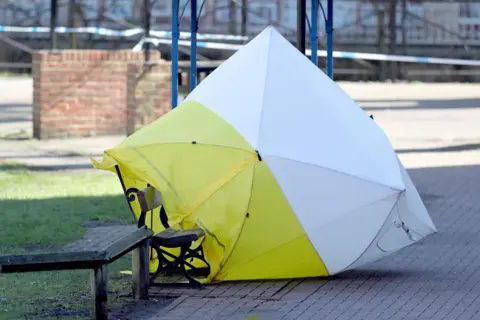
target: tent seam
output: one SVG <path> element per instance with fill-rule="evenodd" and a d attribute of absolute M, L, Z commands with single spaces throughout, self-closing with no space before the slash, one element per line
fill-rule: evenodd
<path fill-rule="evenodd" d="M 262 125 L 262 120 L 264 115 L 265 109 L 264 110 L 265 97 L 266 85 L 267 83 L 268 73 L 270 62 L 269 58 L 270 54 L 271 43 L 273 31 L 271 29 L 270 32 L 270 36 L 268 40 L 267 54 L 267 58 L 265 69 L 265 76 L 262 95 L 261 108 L 260 116 L 259 121 L 259 125 L 257 135 L 257 149 L 260 149 L 260 137 Z"/>
<path fill-rule="evenodd" d="M 216 184 L 218 187 L 201 201 L 198 205 L 192 208 L 191 208 L 190 212 L 192 212 L 196 210 L 202 206 L 207 201 L 212 197 L 227 184 L 232 181 L 249 167 L 255 164 L 255 162 L 246 162 L 240 169 L 229 178 L 222 182 L 219 183 L 217 182 L 222 180 L 221 178 L 225 177 L 228 174 L 225 174 L 214 182 L 211 184 Z M 229 171 L 232 172 L 233 170 Z"/>
<path fill-rule="evenodd" d="M 241 227 L 230 252 L 228 256 L 220 266 L 218 272 L 213 276 L 213 280 L 222 270 L 223 266 L 227 263 L 230 258 L 232 253 L 234 252 L 236 247 L 238 243 L 238 241 L 242 233 L 246 221 L 246 217 L 244 216 L 243 222 Z M 250 189 L 250 195 L 247 204 L 246 208 L 248 213 L 250 206 L 253 193 L 253 189 L 255 177 L 255 173 L 257 169 L 257 165 L 255 161 L 252 175 L 252 179 Z"/>
<path fill-rule="evenodd" d="M 380 201 L 382 201 L 390 197 L 392 197 L 392 195 L 388 195 L 379 199 L 374 200 L 356 208 L 345 212 L 345 215 L 350 214 L 356 210 L 360 208 L 362 208 L 370 206 Z M 341 218 L 339 217 L 340 218 L 333 219 L 321 227 L 324 227 L 332 223 L 333 222 L 337 221 Z M 329 273 L 330 274 L 331 274 L 324 260 L 322 258 L 322 260 L 324 263 L 325 267 Z M 313 246 L 315 250 L 320 257 L 321 258 L 320 254 L 315 247 L 316 246 Z M 305 233 L 310 240 L 309 234 L 305 232 Z M 389 214 L 390 216 L 390 214 L 392 210 L 390 210 Z M 338 274 L 338 272 L 337 272 L 334 274 Z M 398 202 L 398 197 L 397 200 Z M 375 234 L 375 236 L 374 239 L 376 236 Z"/>
<path fill-rule="evenodd" d="M 285 246 L 302 237 L 306 237 L 309 242 L 311 243 L 311 241 L 307 234 L 304 231 L 303 233 L 295 237 L 294 237 L 288 241 L 283 243 L 280 245 L 262 253 L 242 263 L 242 264 L 236 265 L 233 267 L 229 269 L 232 269 L 237 268 L 249 263 L 269 253 Z M 328 272 L 329 272 L 324 262 L 321 258 L 314 246 L 312 244 L 312 247 L 327 271 Z M 299 222 L 299 223 L 301 227 L 301 223 Z"/>
<path fill-rule="evenodd" d="M 137 149 L 154 146 L 157 145 L 165 145 L 180 144 L 178 145 L 187 144 L 192 144 L 191 140 L 190 142 L 176 142 L 158 143 L 154 143 L 137 146 L 136 146 L 114 147 L 114 148 L 106 150 L 105 152 L 113 150 L 126 149 Z M 196 141 L 195 145 L 198 146 L 213 146 L 222 148 L 226 148 L 238 150 L 247 152 L 256 155 L 255 151 L 251 151 L 242 148 L 224 145 L 219 145 L 211 143 L 203 143 Z M 252 149 L 254 149 L 253 146 Z M 248 142 L 247 143 L 250 145 Z"/>
<path fill-rule="evenodd" d="M 145 161 L 149 164 L 149 165 L 158 175 L 169 187 L 173 192 L 179 201 L 183 202 L 181 199 L 181 198 L 171 183 L 155 166 L 145 157 L 141 151 L 136 148 L 130 148 L 135 152 Z"/>
<path fill-rule="evenodd" d="M 370 206 L 380 201 L 386 200 L 388 198 L 393 196 L 393 194 L 391 194 L 378 199 L 372 201 L 364 204 L 353 209 L 345 211 L 340 212 L 340 213 L 344 213 L 344 215 L 350 214 L 356 210 Z M 331 220 L 327 223 L 321 226 L 325 226 L 331 223 L 332 222 L 337 221 L 343 217 L 338 217 L 336 218 Z M 397 195 L 398 197 L 398 194 Z"/>
<path fill-rule="evenodd" d="M 146 161 L 169 186 L 174 191 L 175 195 L 179 198 L 179 197 L 175 190 L 168 180 L 162 175 L 160 171 L 153 166 L 148 159 L 147 160 L 140 151 L 135 148 L 130 148 L 133 150 Z M 254 174 L 256 166 L 256 160 L 254 162 L 244 167 L 236 174 L 230 179 L 226 181 L 223 185 L 230 182 L 235 179 L 238 175 L 247 169 L 250 165 L 254 165 L 252 176 L 252 180 L 250 189 L 253 190 L 253 186 Z M 236 240 L 234 245 L 228 257 L 230 257 L 237 243 L 245 222 L 245 217 L 244 215 L 242 227 L 240 230 L 239 235 Z M 214 238 L 221 247 L 225 248 L 225 246 L 218 240 L 216 236 L 212 238 Z M 249 208 L 252 195 L 251 191 L 249 198 L 246 208 Z M 215 275 L 211 275 L 212 280 L 216 278 L 214 277 L 221 271 L 222 263 L 219 269 Z M 219 188 L 209 196 L 206 200 L 210 198 L 222 188 Z M 201 204 L 203 205 L 205 201 Z"/>
<path fill-rule="evenodd" d="M 317 250 L 316 249 L 307 233 L 306 233 L 305 229 L 299 219 L 297 214 L 293 208 L 281 185 L 278 181 L 273 172 L 269 166 L 267 162 L 264 163 L 275 182 L 280 192 L 288 204 L 289 207 L 300 227 L 303 232 L 303 234 L 296 237 L 290 241 L 282 244 L 279 246 L 268 251 L 266 252 L 268 252 L 272 251 L 289 243 L 295 240 L 303 235 L 305 235 L 310 244 L 312 249 L 314 250 L 321 262 L 328 274 L 329 273 L 330 273 L 324 261 Z M 246 262 L 244 264 L 258 258 L 258 256 L 254 258 L 253 258 Z M 252 194 L 253 192 L 253 180 L 252 182 Z M 249 205 L 250 207 L 250 202 Z"/>
<path fill-rule="evenodd" d="M 341 272 L 345 271 L 347 270 L 359 260 L 372 245 L 378 237 L 380 232 L 382 229 L 386 224 L 388 220 L 395 208 L 399 201 L 400 197 L 404 191 L 400 192 L 402 193 L 397 194 L 397 198 L 387 216 L 384 222 L 380 227 L 376 235 L 359 256 L 351 263 L 340 271 Z M 385 200 L 388 197 L 378 200 L 379 201 Z"/>
<path fill-rule="evenodd" d="M 264 156 L 277 158 L 289 161 L 297 162 L 303 164 L 312 166 L 344 175 L 376 185 L 382 186 L 397 192 L 402 192 L 406 190 L 406 188 L 402 189 L 398 189 L 391 186 L 386 185 L 382 183 L 370 180 L 362 177 L 358 177 L 352 174 L 340 171 L 339 170 L 330 168 L 320 165 L 299 160 L 291 159 L 285 157 L 272 155 L 270 154 L 264 154 Z"/>

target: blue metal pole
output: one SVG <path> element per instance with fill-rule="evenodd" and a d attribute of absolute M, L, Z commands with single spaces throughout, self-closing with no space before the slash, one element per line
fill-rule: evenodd
<path fill-rule="evenodd" d="M 197 55 L 197 33 L 198 29 L 197 10 L 197 0 L 190 0 L 191 6 L 191 19 L 190 23 L 191 27 L 191 43 L 190 66 L 190 92 L 193 91 L 196 86 L 197 82 L 197 65 L 196 61 Z"/>
<path fill-rule="evenodd" d="M 317 25 L 318 15 L 319 0 L 311 0 L 311 26 L 310 30 L 311 52 L 311 61 L 316 65 L 317 65 L 318 57 L 318 40 L 317 33 L 318 29 Z"/>
<path fill-rule="evenodd" d="M 178 52 L 179 30 L 179 0 L 172 0 L 172 39 L 171 50 L 172 72 L 172 98 L 171 96 L 172 104 L 172 109 L 177 106 L 178 98 Z"/>
<path fill-rule="evenodd" d="M 333 78 L 333 0 L 328 0 L 327 3 L 327 19 L 326 23 L 327 35 L 327 75 L 331 78 Z"/>

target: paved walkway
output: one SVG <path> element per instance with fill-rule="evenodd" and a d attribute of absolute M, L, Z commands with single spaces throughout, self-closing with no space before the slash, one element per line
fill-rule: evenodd
<path fill-rule="evenodd" d="M 312 279 L 304 280 L 239 283 L 234 284 L 226 283 L 201 291 L 156 291 L 157 294 L 183 294 L 180 298 L 164 312 L 152 311 L 136 319 L 162 320 L 189 319 L 249 319 L 245 316 L 260 316 L 256 319 L 439 319 L 480 319 L 480 199 L 477 192 L 480 179 L 480 166 L 459 166 L 455 167 L 423 168 L 410 170 L 411 175 L 422 195 L 439 232 L 420 243 L 404 249 L 398 253 L 372 265 L 340 275 L 331 280 Z M 295 263 L 293 259 L 284 263 Z"/>
<path fill-rule="evenodd" d="M 13 163 L 22 164 L 37 170 L 68 170 L 97 172 L 92 167 L 88 156 L 101 157 L 104 150 L 114 146 L 122 140 L 124 136 L 97 137 L 76 139 L 39 141 L 32 139 L 32 109 L 33 87 L 32 78 L 0 78 L 0 166 L 7 166 Z"/>
<path fill-rule="evenodd" d="M 376 120 L 384 129 L 407 167 L 473 164 L 479 163 L 476 151 L 480 143 L 480 130 L 478 124 L 480 117 L 480 85 L 448 84 L 388 84 L 366 83 L 341 83 L 340 85 L 369 113 L 373 114 Z M 125 136 L 99 137 L 80 139 L 39 141 L 31 140 L 20 140 L 26 137 L 31 137 L 32 127 L 31 122 L 32 80 L 28 78 L 0 78 L 0 138 L 9 136 L 9 140 L 0 140 L 0 163 L 11 162 L 21 163 L 40 170 L 52 169 L 59 170 L 92 170 L 88 156 L 101 157 L 103 151 L 120 142 Z M 457 157 L 457 151 L 462 151 L 462 157 Z"/>
<path fill-rule="evenodd" d="M 363 269 L 351 271 L 328 280 L 316 279 L 230 283 L 209 286 L 206 290 L 165 290 L 152 289 L 151 302 L 142 304 L 130 315 L 122 314 L 121 319 L 169 320 L 180 319 L 361 319 L 480 319 L 480 198 L 477 191 L 480 177 L 480 86 L 455 84 L 435 85 L 416 84 L 404 85 L 341 83 L 345 90 L 369 112 L 388 134 L 401 159 L 407 167 L 431 214 L 439 233 Z M 124 137 L 109 137 L 63 141 L 0 141 L 0 161 L 15 161 L 37 166 L 76 169 L 87 168 L 88 161 L 83 163 L 86 154 L 100 156 L 103 149 L 113 146 Z M 154 300 L 166 295 L 180 296 L 168 308 L 159 310 Z M 11 110 L 11 106 L 0 103 L 0 110 Z M 63 158 L 55 155 L 64 152 Z M 293 259 L 284 263 L 295 263 Z"/>

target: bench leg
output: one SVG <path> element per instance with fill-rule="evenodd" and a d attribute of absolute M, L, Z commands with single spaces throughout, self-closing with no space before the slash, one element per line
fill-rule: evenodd
<path fill-rule="evenodd" d="M 102 266 L 94 269 L 92 273 L 91 281 L 92 297 L 94 301 L 93 314 L 93 318 L 97 320 L 108 320 L 107 291 L 107 263 Z"/>
<path fill-rule="evenodd" d="M 149 268 L 148 241 L 145 241 L 132 251 L 132 283 L 133 299 L 148 299 L 149 279 Z"/>

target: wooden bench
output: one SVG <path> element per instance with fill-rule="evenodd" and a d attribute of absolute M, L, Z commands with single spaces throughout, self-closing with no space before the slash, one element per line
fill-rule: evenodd
<path fill-rule="evenodd" d="M 148 243 L 154 232 L 144 227 L 139 228 L 135 225 L 124 225 L 118 226 L 100 227 L 89 229 L 83 238 L 65 246 L 55 252 L 36 253 L 0 256 L 0 272 L 7 273 L 29 272 L 59 270 L 93 269 L 91 280 L 92 295 L 94 302 L 93 315 L 95 319 L 108 319 L 107 296 L 107 265 L 129 252 L 133 250 L 132 254 L 132 282 L 133 298 L 138 299 L 146 299 L 148 294 Z"/>
<path fill-rule="evenodd" d="M 159 218 L 165 230 L 154 235 L 150 241 L 150 245 L 157 254 L 159 262 L 157 270 L 150 279 L 150 286 L 173 285 L 182 285 L 178 283 L 155 283 L 154 279 L 160 274 L 168 275 L 181 274 L 188 280 L 188 285 L 194 288 L 202 288 L 201 284 L 193 277 L 207 277 L 210 272 L 210 266 L 206 260 L 201 243 L 196 248 L 192 248 L 193 243 L 205 235 L 203 230 L 197 227 L 181 230 L 171 228 L 168 222 L 168 217 L 162 203 L 160 193 L 154 187 L 148 186 L 144 189 L 127 192 L 127 198 L 131 202 L 133 199 L 129 196 L 133 193 L 136 194 L 141 210 L 138 222 L 138 227 L 140 228 L 145 226 L 147 212 L 151 212 L 151 218 L 155 209 L 159 209 Z M 180 252 L 178 256 L 172 254 L 166 248 L 179 248 Z M 195 259 L 201 262 L 202 267 L 194 266 L 192 262 Z"/>

